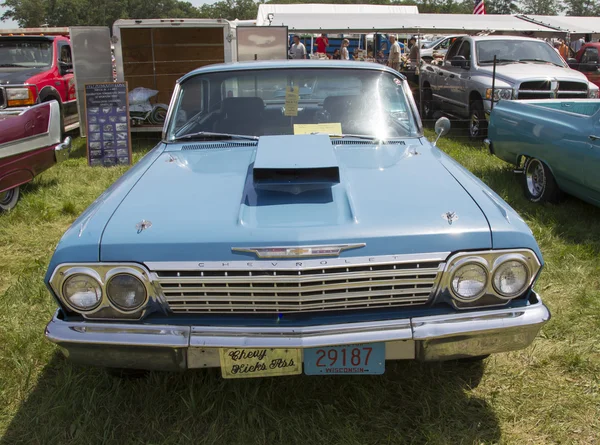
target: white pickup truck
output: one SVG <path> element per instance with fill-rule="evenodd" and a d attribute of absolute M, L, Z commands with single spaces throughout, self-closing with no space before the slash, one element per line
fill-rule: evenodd
<path fill-rule="evenodd" d="M 532 38 L 508 36 L 463 36 L 457 38 L 449 49 L 441 65 L 425 64 L 421 70 L 420 83 L 422 90 L 422 108 L 423 118 L 431 118 L 434 112 L 439 110 L 458 119 L 468 119 L 469 134 L 472 139 L 481 139 L 487 134 L 487 119 L 491 108 L 492 96 L 494 101 L 518 99 L 573 98 L 598 98 L 598 88 L 580 72 L 571 69 L 548 42 Z M 494 86 L 492 85 L 494 55 L 497 61 Z"/>

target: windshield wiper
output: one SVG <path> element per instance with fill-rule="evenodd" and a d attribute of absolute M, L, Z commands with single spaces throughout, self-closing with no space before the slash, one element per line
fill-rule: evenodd
<path fill-rule="evenodd" d="M 552 64 L 556 66 L 563 66 L 553 62 L 542 59 L 534 58 L 528 58 L 526 59 L 519 59 L 519 62 L 537 62 L 549 64 Z"/>
<path fill-rule="evenodd" d="M 497 58 L 496 61 L 498 63 L 518 63 L 519 61 L 520 60 L 508 59 L 503 59 Z M 493 58 L 492 60 L 487 60 L 478 62 L 481 64 L 488 63 L 492 63 L 494 62 Z"/>
<path fill-rule="evenodd" d="M 376 141 L 380 141 L 385 142 L 386 140 L 395 139 L 394 137 L 388 137 L 384 138 L 375 136 L 364 135 L 354 134 L 333 134 L 331 133 L 327 135 L 332 138 L 337 138 L 341 139 L 346 138 L 354 138 L 364 140 Z M 326 133 L 322 133 L 314 132 L 310 134 L 324 134 Z"/>
<path fill-rule="evenodd" d="M 7 63 L 5 64 L 0 64 L 0 67 L 23 67 L 25 66 L 17 64 L 11 63 Z"/>
<path fill-rule="evenodd" d="M 213 132 L 208 132 L 202 131 L 199 132 L 187 134 L 180 136 L 174 138 L 173 141 L 183 140 L 200 139 L 236 139 L 253 140 L 257 140 L 260 138 L 258 136 L 246 135 L 242 135 L 225 133 Z"/>

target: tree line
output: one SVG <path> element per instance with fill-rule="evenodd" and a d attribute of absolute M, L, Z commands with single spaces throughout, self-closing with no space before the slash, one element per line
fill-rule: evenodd
<path fill-rule="evenodd" d="M 242 0 L 221 0 L 211 4 L 205 4 L 197 8 L 187 1 L 175 0 L 5 0 L 0 4 L 6 8 L 1 20 L 14 20 L 22 27 L 57 26 L 111 26 L 118 19 L 134 18 L 138 19 L 159 18 L 196 18 L 255 19 L 259 3 L 304 3 L 306 0 L 270 0 L 266 1 Z M 548 15 L 556 15 L 563 12 L 567 15 L 580 16 L 596 16 L 600 14 L 600 0 L 485 0 L 487 14 L 513 14 L 518 13 Z M 421 13 L 472 13 L 474 0 L 311 0 L 312 3 L 411 5 L 417 5 Z"/>

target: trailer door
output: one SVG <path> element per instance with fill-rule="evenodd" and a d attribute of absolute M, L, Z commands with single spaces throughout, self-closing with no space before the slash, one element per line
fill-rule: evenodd
<path fill-rule="evenodd" d="M 267 60 L 287 59 L 288 51 L 288 28 L 284 26 L 280 27 L 276 26 L 267 26 L 263 27 L 251 26 L 236 27 L 237 55 L 237 61 Z"/>
<path fill-rule="evenodd" d="M 85 113 L 84 90 L 85 84 L 92 83 L 113 82 L 113 72 L 110 33 L 108 27 L 70 27 L 70 34 L 74 75 L 80 126 L 80 132 L 81 136 L 85 136 L 86 128 Z"/>

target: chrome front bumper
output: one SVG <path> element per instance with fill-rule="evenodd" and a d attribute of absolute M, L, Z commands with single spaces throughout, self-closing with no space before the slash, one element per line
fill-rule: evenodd
<path fill-rule="evenodd" d="M 300 328 L 290 327 L 235 327 L 189 326 L 84 322 L 67 322 L 60 319 L 58 311 L 46 327 L 46 338 L 60 346 L 73 361 L 83 364 L 119 368 L 129 368 L 155 370 L 182 370 L 190 368 L 220 367 L 219 348 L 308 348 L 335 345 L 380 342 L 386 342 L 386 360 L 411 359 L 434 361 L 472 357 L 525 348 L 532 343 L 540 329 L 550 318 L 550 312 L 535 294 L 536 302 L 522 308 L 511 308 L 383 321 L 316 326 Z"/>

